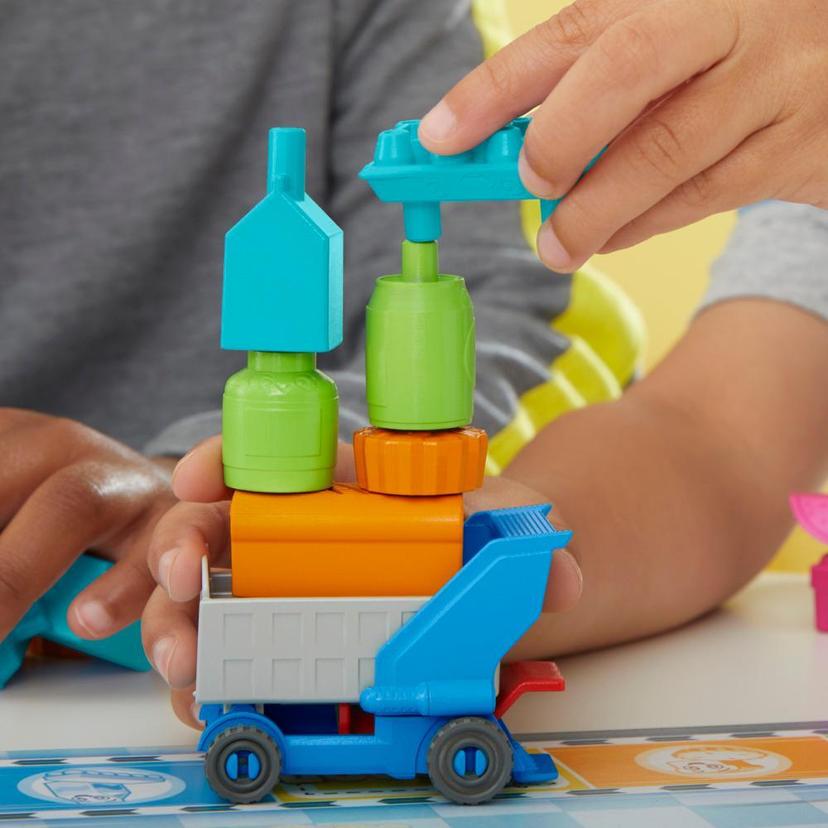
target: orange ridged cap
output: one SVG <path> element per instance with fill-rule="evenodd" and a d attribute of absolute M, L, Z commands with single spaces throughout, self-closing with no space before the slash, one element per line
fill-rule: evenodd
<path fill-rule="evenodd" d="M 482 484 L 487 454 L 487 434 L 481 429 L 470 427 L 440 431 L 395 431 L 371 427 L 355 431 L 353 443 L 357 481 L 360 488 L 377 493 L 401 495 L 434 495 L 457 494 L 479 488 Z"/>

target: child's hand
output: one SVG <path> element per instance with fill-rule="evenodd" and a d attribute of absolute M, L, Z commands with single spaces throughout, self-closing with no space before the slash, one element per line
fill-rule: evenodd
<path fill-rule="evenodd" d="M 174 473 L 173 489 L 182 500 L 158 522 L 149 550 L 149 566 L 159 585 L 148 602 L 142 621 L 144 647 L 156 668 L 171 686 L 174 711 L 185 723 L 198 727 L 192 694 L 196 670 L 196 637 L 198 600 L 201 584 L 201 560 L 206 553 L 212 566 L 229 566 L 229 499 L 232 493 L 224 486 L 220 436 L 216 436 L 202 443 L 181 460 Z M 580 568 L 567 550 L 559 550 L 554 557 L 549 579 L 550 587 L 544 607 L 546 612 L 567 610 L 577 602 L 581 592 Z M 488 479 L 483 488 L 466 496 L 466 512 L 512 505 L 524 505 L 543 502 L 543 496 L 521 484 L 501 478 Z M 352 450 L 349 445 L 341 443 L 335 479 L 345 481 L 354 479 Z M 558 528 L 563 524 L 556 515 L 553 521 Z"/>
<path fill-rule="evenodd" d="M 570 194 L 538 234 L 539 255 L 549 268 L 566 272 L 576 269 L 593 253 L 619 249 L 716 213 L 770 197 L 828 207 L 828 3 L 807 0 L 579 0 L 509 45 L 461 80 L 422 121 L 419 138 L 431 151 L 452 154 L 467 150 L 509 120 L 540 104 L 526 135 L 520 174 L 529 191 L 546 198 Z M 575 184 L 586 163 L 608 143 L 609 147 L 595 168 Z"/>
<path fill-rule="evenodd" d="M 196 671 L 196 636 L 199 594 L 201 587 L 201 560 L 206 554 L 212 567 L 229 567 L 229 508 L 232 492 L 224 485 L 221 436 L 214 436 L 198 445 L 179 462 L 173 476 L 173 489 L 180 501 L 158 523 L 149 546 L 148 565 L 158 585 L 147 604 L 142 620 L 142 633 L 144 648 L 153 665 L 171 687 L 173 708 L 181 720 L 194 727 L 200 727 L 194 708 L 192 694 Z M 336 475 L 338 480 L 350 480 L 354 477 L 351 448 L 340 444 Z"/>
<path fill-rule="evenodd" d="M 146 562 L 157 584 L 146 606 L 142 618 L 142 638 L 145 652 L 156 669 L 171 687 L 173 708 L 180 719 L 190 726 L 200 727 L 193 700 L 196 664 L 196 633 L 201 576 L 201 560 L 206 554 L 212 567 L 229 567 L 229 509 L 231 492 L 224 486 L 220 436 L 215 436 L 198 445 L 179 462 L 173 474 L 173 489 L 180 500 L 159 521 L 149 545 Z"/>
<path fill-rule="evenodd" d="M 85 638 L 104 638 L 138 618 L 154 584 L 145 563 L 146 549 L 155 522 L 174 502 L 167 471 L 141 455 L 78 422 L 17 409 L 0 409 L 0 519 L 4 528 L 0 540 L 0 641 L 9 633 L 37 598 L 47 591 L 81 553 L 90 548 L 116 561 L 115 566 L 81 593 L 68 609 L 68 622 L 75 633 Z"/>

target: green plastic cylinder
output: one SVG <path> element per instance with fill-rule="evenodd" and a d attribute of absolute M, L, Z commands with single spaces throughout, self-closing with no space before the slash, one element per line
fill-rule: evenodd
<path fill-rule="evenodd" d="M 475 374 L 475 326 L 472 304 L 462 277 L 438 273 L 438 248 L 436 242 L 417 243 L 405 241 L 402 248 L 402 273 L 378 278 L 366 312 L 366 392 L 369 420 L 374 426 L 397 430 L 438 430 L 468 425 L 472 421 Z"/>
<path fill-rule="evenodd" d="M 248 367 L 231 376 L 226 383 L 223 399 L 223 458 L 225 483 L 229 488 L 257 492 L 280 493 L 318 491 L 332 486 L 337 449 L 338 397 L 336 386 L 332 380 L 316 369 L 316 356 L 309 353 L 285 353 L 249 352 Z"/>

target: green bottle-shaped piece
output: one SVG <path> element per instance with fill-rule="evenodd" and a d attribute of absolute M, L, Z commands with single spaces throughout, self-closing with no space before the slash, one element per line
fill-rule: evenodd
<path fill-rule="evenodd" d="M 366 314 L 366 392 L 369 420 L 374 426 L 398 430 L 438 430 L 468 425 L 472 421 L 475 374 L 475 344 L 473 307 L 462 277 L 438 273 L 438 247 L 436 242 L 417 243 L 405 241 L 402 246 L 402 273 L 378 278 Z"/>
<path fill-rule="evenodd" d="M 284 493 L 322 490 L 332 485 L 336 458 L 338 409 L 338 396 L 335 382 L 316 369 L 316 355 L 309 353 L 278 353 L 253 351 L 248 354 L 248 366 L 227 379 L 223 398 L 223 455 L 225 484 L 230 488 L 258 492 Z"/>

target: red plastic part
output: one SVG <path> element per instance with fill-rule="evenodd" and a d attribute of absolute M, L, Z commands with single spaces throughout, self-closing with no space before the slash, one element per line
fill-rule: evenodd
<path fill-rule="evenodd" d="M 345 703 L 338 704 L 338 735 L 351 735 L 355 734 L 366 735 L 374 735 L 374 716 L 364 711 L 357 705 Z"/>
<path fill-rule="evenodd" d="M 88 658 L 88 656 L 76 650 L 47 640 L 37 635 L 30 641 L 26 652 L 27 656 L 79 660 L 83 660 Z"/>
<path fill-rule="evenodd" d="M 565 689 L 565 681 L 556 664 L 551 661 L 522 661 L 502 664 L 500 674 L 500 691 L 498 695 L 495 711 L 495 717 L 501 718 L 524 693 L 531 692 L 550 692 L 561 691 Z"/>

